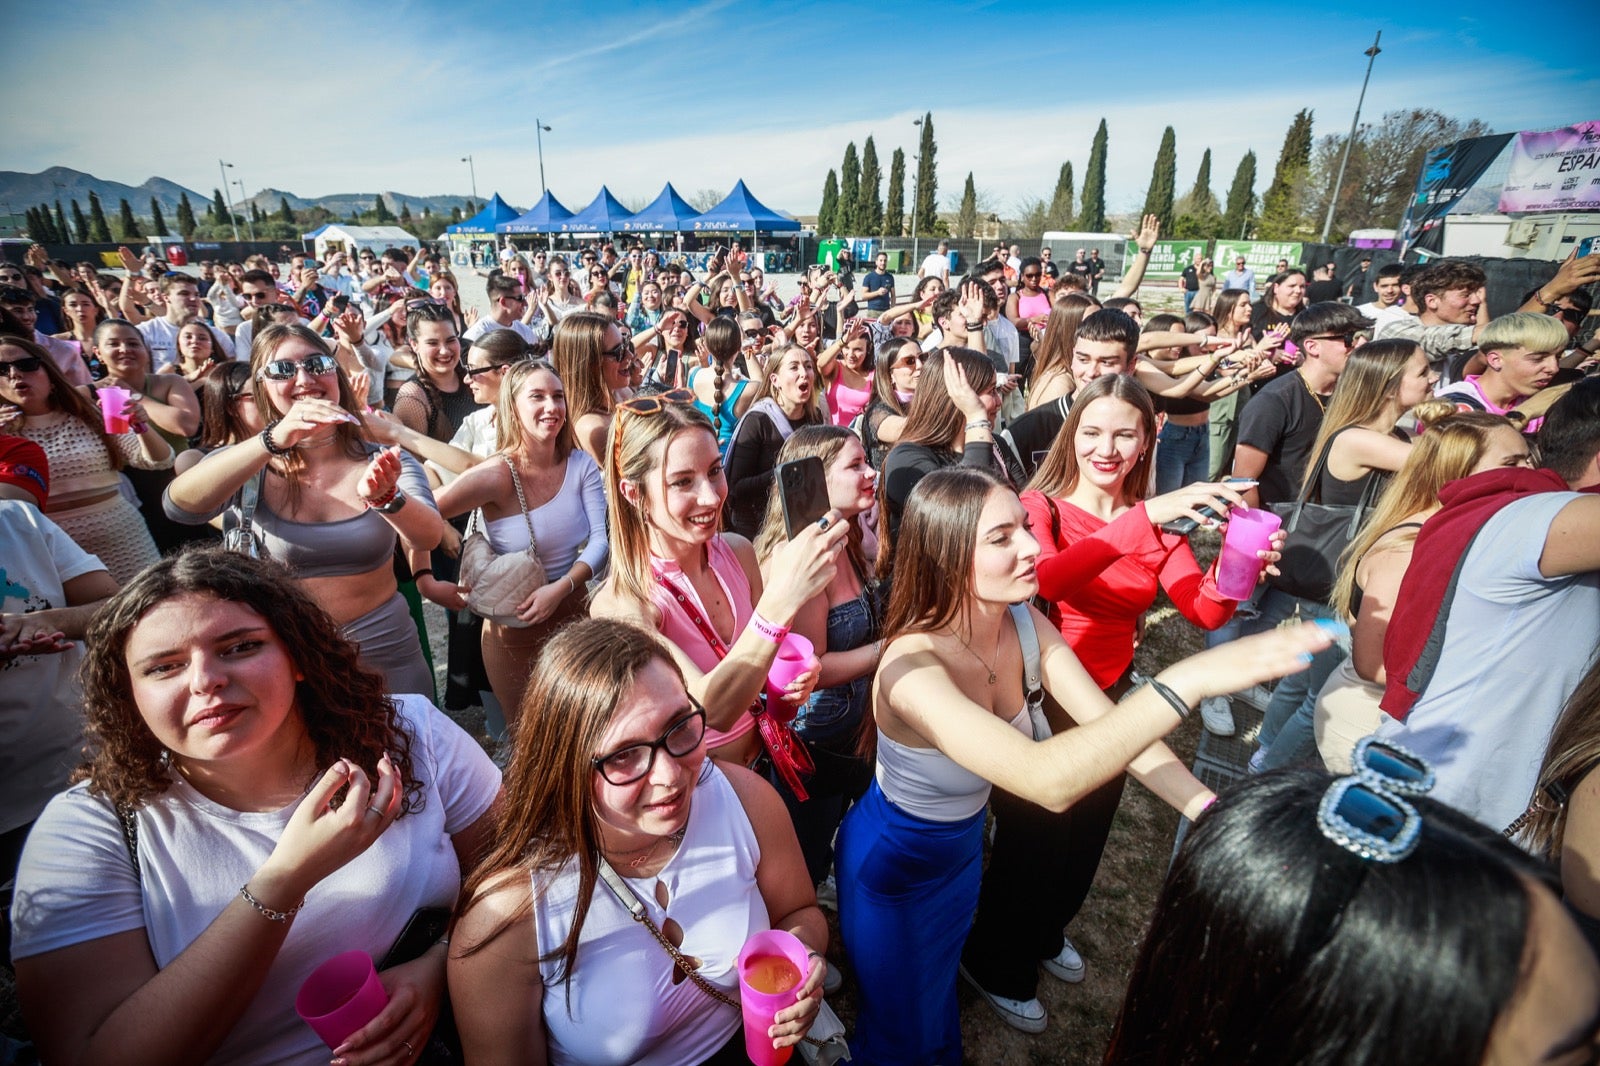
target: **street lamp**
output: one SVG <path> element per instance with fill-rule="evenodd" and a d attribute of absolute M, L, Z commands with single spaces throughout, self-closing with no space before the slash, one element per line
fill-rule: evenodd
<path fill-rule="evenodd" d="M 219 173 L 222 178 L 223 190 L 229 214 L 229 221 L 231 225 L 235 242 L 239 241 L 239 233 L 230 194 L 228 188 L 229 182 L 226 177 L 225 168 L 232 168 L 233 164 L 224 162 L 219 157 Z"/>
<path fill-rule="evenodd" d="M 542 120 L 536 117 L 536 144 L 537 142 L 542 197 L 547 191 L 544 164 L 542 152 L 542 132 L 551 131 L 551 126 L 542 124 Z"/>
<path fill-rule="evenodd" d="M 1342 153 L 1337 175 L 1331 192 L 1323 229 L 1321 235 L 1321 242 L 1325 244 L 1329 238 L 1339 192 L 1341 187 L 1352 145 L 1357 133 L 1360 114 L 1375 58 L 1381 52 L 1378 43 L 1381 38 L 1381 30 L 1376 33 L 1373 45 L 1363 53 L 1369 60 L 1352 123 L 1351 129 Z"/>
<path fill-rule="evenodd" d="M 914 161 L 916 165 L 913 183 L 911 234 L 913 241 L 913 253 L 912 262 L 920 265 L 919 249 L 917 233 L 917 217 L 919 204 L 920 184 L 920 134 L 919 132 L 918 149 L 914 153 Z M 923 124 L 923 118 L 917 118 L 912 123 L 920 130 Z"/>
<path fill-rule="evenodd" d="M 461 157 L 460 161 L 468 163 L 469 167 L 469 173 L 471 177 L 471 182 L 473 201 L 477 201 L 477 197 L 473 156 L 471 154 Z"/>
<path fill-rule="evenodd" d="M 239 187 L 241 194 L 241 198 L 240 202 L 242 206 L 248 199 L 242 180 L 235 179 L 233 183 Z M 253 218 L 247 214 L 246 219 L 250 239 L 253 243 L 256 240 L 253 229 Z"/>

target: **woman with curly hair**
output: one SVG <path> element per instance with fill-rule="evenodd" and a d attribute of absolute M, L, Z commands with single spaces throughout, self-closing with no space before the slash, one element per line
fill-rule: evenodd
<path fill-rule="evenodd" d="M 151 566 L 101 609 L 90 629 L 83 681 L 91 756 L 75 786 L 50 802 L 33 831 L 19 870 L 14 941 L 18 993 L 30 1033 L 47 1061 L 325 1063 L 329 1053 L 290 1008 L 297 989 L 317 966 L 339 951 L 360 949 L 382 960 L 417 909 L 451 907 L 487 836 L 500 786 L 493 765 L 471 739 L 420 696 L 384 697 L 382 677 L 362 667 L 356 648 L 286 572 L 275 564 L 216 549 L 193 549 Z M 444 982 L 445 952 L 437 945 L 380 973 L 389 1005 L 333 1053 L 349 1063 L 403 1063 L 424 1046 L 438 1013 Z"/>

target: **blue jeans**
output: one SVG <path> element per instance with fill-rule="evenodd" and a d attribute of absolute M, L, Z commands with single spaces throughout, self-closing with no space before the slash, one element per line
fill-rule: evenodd
<path fill-rule="evenodd" d="M 1193 303 L 1198 294 L 1198 290 L 1192 291 L 1186 289 L 1184 292 L 1184 310 L 1186 315 L 1191 311 Z"/>
<path fill-rule="evenodd" d="M 1294 766 L 1317 755 L 1313 725 L 1316 699 L 1327 679 L 1347 656 L 1347 651 L 1337 643 L 1315 655 L 1309 668 L 1283 678 L 1278 682 L 1264 716 L 1259 742 L 1264 752 L 1261 770 L 1269 770 Z M 1327 604 L 1295 597 L 1276 589 L 1270 589 L 1263 599 L 1262 620 L 1270 616 L 1275 620 L 1257 630 L 1262 631 L 1293 615 L 1297 607 L 1301 619 L 1337 618 L 1336 611 Z"/>
<path fill-rule="evenodd" d="M 1175 424 L 1169 420 L 1160 431 L 1155 459 L 1157 495 L 1172 492 L 1189 484 L 1205 480 L 1209 464 L 1209 430 L 1206 424 L 1192 426 Z"/>

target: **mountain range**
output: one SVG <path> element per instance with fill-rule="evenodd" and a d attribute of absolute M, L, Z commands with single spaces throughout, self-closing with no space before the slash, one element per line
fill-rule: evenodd
<path fill-rule="evenodd" d="M 21 214 L 28 208 L 60 201 L 65 209 L 74 198 L 86 212 L 91 190 L 99 197 L 108 216 L 114 216 L 120 200 L 126 198 L 137 215 L 148 215 L 150 198 L 154 197 L 168 217 L 177 209 L 181 196 L 187 192 L 195 212 L 202 213 L 211 200 L 212 192 L 189 189 L 162 177 L 152 177 L 135 186 L 101 178 L 59 165 L 34 174 L 0 170 L 0 212 Z M 302 210 L 320 206 L 341 217 L 370 209 L 379 194 L 397 216 L 407 204 L 416 215 L 426 206 L 435 214 L 448 214 L 453 207 L 465 209 L 469 197 L 457 195 L 422 196 L 392 191 L 333 194 L 310 199 L 286 191 L 268 188 L 261 190 L 245 201 L 234 200 L 235 210 L 256 204 L 264 214 L 278 210 L 280 197 L 287 200 L 292 210 Z"/>

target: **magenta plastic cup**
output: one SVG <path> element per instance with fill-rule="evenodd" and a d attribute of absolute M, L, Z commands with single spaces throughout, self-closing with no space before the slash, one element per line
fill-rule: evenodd
<path fill-rule="evenodd" d="M 782 930 L 767 930 L 753 935 L 742 948 L 737 963 L 746 1052 L 754 1066 L 783 1066 L 791 1057 L 793 1046 L 777 1050 L 768 1034 L 777 1013 L 796 1003 L 810 969 L 810 962 L 805 944 L 792 934 Z"/>
<path fill-rule="evenodd" d="M 124 412 L 131 397 L 130 390 L 117 387 L 99 387 L 96 393 L 102 412 L 105 432 L 110 433 L 125 433 L 130 431 L 131 425 Z"/>
<path fill-rule="evenodd" d="M 806 637 L 791 631 L 784 639 L 770 668 L 767 681 L 768 701 L 768 710 L 777 720 L 786 722 L 793 719 L 797 709 L 783 699 L 785 690 L 789 684 L 815 666 L 817 662 L 813 645 Z"/>
<path fill-rule="evenodd" d="M 1281 527 L 1281 517 L 1269 511 L 1240 507 L 1229 512 L 1217 568 L 1217 588 L 1222 596 L 1235 600 L 1246 600 L 1253 592 L 1266 563 L 1256 553 L 1269 549 L 1272 535 Z"/>
<path fill-rule="evenodd" d="M 332 957 L 317 968 L 302 985 L 295 999 L 295 1010 L 330 1048 L 336 1048 L 379 1014 L 388 1003 L 388 996 L 379 979 L 371 955 L 354 949 Z"/>

